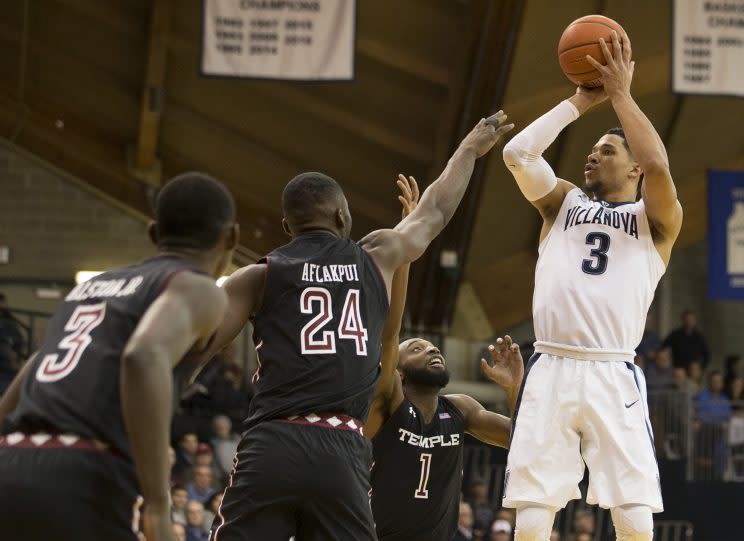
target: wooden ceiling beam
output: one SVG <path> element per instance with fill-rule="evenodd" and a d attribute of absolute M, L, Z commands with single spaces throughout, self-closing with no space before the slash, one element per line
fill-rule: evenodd
<path fill-rule="evenodd" d="M 250 92 L 259 95 L 281 100 L 299 107 L 315 120 L 324 122 L 349 134 L 363 139 L 389 151 L 408 158 L 422 164 L 429 164 L 432 158 L 432 152 L 429 145 L 403 137 L 393 128 L 373 122 L 351 111 L 341 109 L 325 100 L 317 98 L 303 91 L 301 85 L 258 83 L 250 86 Z M 172 35 L 169 39 L 169 44 L 175 54 L 183 54 L 195 58 L 199 58 L 199 48 L 194 43 L 179 36 Z"/>
<path fill-rule="evenodd" d="M 172 0 L 154 0 L 152 8 L 145 77 L 142 94 L 138 134 L 136 148 L 131 170 L 135 177 L 150 184 L 159 185 L 162 179 L 162 168 L 157 156 L 160 120 L 163 109 L 163 105 L 165 90 L 164 86 L 167 57 L 167 47 L 172 8 Z"/>

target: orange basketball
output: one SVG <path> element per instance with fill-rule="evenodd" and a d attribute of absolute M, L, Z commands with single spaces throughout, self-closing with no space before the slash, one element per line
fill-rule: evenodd
<path fill-rule="evenodd" d="M 612 52 L 611 34 L 614 29 L 621 38 L 625 32 L 621 25 L 609 18 L 599 15 L 588 15 L 580 18 L 571 23 L 562 34 L 558 46 L 558 55 L 559 63 L 564 73 L 574 84 L 586 87 L 601 87 L 600 74 L 586 59 L 586 55 L 590 55 L 602 64 L 606 64 L 599 42 L 599 38 L 603 38 Z"/>

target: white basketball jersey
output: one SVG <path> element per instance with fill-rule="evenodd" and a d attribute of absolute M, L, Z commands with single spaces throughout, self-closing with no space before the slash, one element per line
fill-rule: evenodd
<path fill-rule="evenodd" d="M 654 245 L 643 201 L 621 204 L 592 200 L 577 187 L 567 194 L 553 226 L 539 247 L 539 256 L 536 268 L 533 313 L 537 352 L 597 360 L 631 360 L 642 336 L 648 311 L 658 282 L 665 271 L 665 265 Z"/>

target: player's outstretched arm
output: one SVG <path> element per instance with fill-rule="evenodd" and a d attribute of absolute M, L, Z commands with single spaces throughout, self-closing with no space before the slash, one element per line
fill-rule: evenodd
<path fill-rule="evenodd" d="M 147 504 L 145 520 L 147 526 L 157 539 L 171 539 L 172 535 L 169 522 L 169 480 L 168 449 L 170 441 L 170 427 L 172 408 L 172 369 L 191 348 L 204 348 L 224 315 L 227 304 L 225 293 L 216 286 L 212 278 L 183 271 L 173 278 L 163 292 L 146 311 L 124 349 L 121 361 L 120 389 L 123 415 L 141 490 Z"/>
<path fill-rule="evenodd" d="M 0 396 L 0 430 L 2 429 L 6 418 L 17 406 L 21 395 L 21 389 L 29 371 L 36 354 L 35 352 L 24 364 L 2 396 Z"/>
<path fill-rule="evenodd" d="M 369 439 L 373 438 L 380 428 L 403 400 L 402 384 L 396 370 L 397 366 L 400 337 L 400 331 L 405 305 L 410 267 L 410 263 L 405 263 L 395 271 L 393 278 L 390 297 L 390 310 L 382 333 L 381 375 L 365 426 L 365 434 Z M 419 191 L 417 183 L 412 176 L 407 178 L 400 174 L 397 183 L 402 193 L 398 198 L 403 206 L 402 215 L 403 220 L 416 208 L 419 198 Z"/>
<path fill-rule="evenodd" d="M 402 264 L 413 261 L 422 255 L 430 243 L 443 229 L 452 217 L 466 190 L 473 172 L 475 160 L 487 153 L 502 136 L 513 128 L 513 124 L 506 124 L 506 115 L 500 111 L 486 119 L 482 119 L 463 140 L 453 155 L 442 173 L 424 192 L 418 207 L 392 230 L 380 230 L 372 232 L 360 241 L 360 245 L 371 254 L 381 269 L 389 288 L 393 273 Z"/>
<path fill-rule="evenodd" d="M 267 264 L 253 264 L 241 268 L 231 274 L 222 287 L 227 296 L 228 302 L 227 310 L 224 318 L 217 329 L 214 338 L 207 351 L 200 356 L 204 363 L 215 354 L 234 340 L 249 321 L 259 309 L 262 301 L 267 269 Z"/>
<path fill-rule="evenodd" d="M 485 359 L 481 359 L 482 370 L 487 377 L 505 389 L 508 396 L 510 411 L 514 414 L 516 403 L 524 372 L 524 364 L 517 344 L 512 343 L 511 337 L 498 338 L 496 346 L 489 346 L 489 352 L 492 362 L 491 366 Z M 508 447 L 512 419 L 486 410 L 480 403 L 466 395 L 448 395 L 448 397 L 462 413 L 465 420 L 465 428 L 466 432 L 486 443 L 503 447 Z"/>
<path fill-rule="evenodd" d="M 613 53 L 603 39 L 599 41 L 607 64 L 603 66 L 590 57 L 586 57 L 602 75 L 602 82 L 625 133 L 631 152 L 644 174 L 642 194 L 649 220 L 654 231 L 656 244 L 663 258 L 668 262 L 672 246 L 681 228 L 683 213 L 670 171 L 668 156 L 664 144 L 652 124 L 633 99 L 630 90 L 634 68 L 630 41 L 627 35 L 619 36 L 613 31 L 612 45 Z"/>

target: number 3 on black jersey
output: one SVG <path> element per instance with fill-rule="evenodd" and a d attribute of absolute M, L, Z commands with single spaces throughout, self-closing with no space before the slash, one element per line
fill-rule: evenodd
<path fill-rule="evenodd" d="M 322 330 L 333 318 L 333 306 L 331 294 L 327 289 L 319 287 L 309 287 L 303 290 L 300 299 L 300 311 L 304 314 L 317 314 L 302 328 L 300 338 L 302 354 L 331 354 L 336 353 L 336 336 L 332 330 Z M 356 340 L 356 355 L 367 356 L 367 346 L 368 334 L 361 317 L 360 304 L 360 291 L 356 289 L 349 289 L 343 307 L 340 322 L 337 330 L 338 338 Z"/>
<path fill-rule="evenodd" d="M 36 372 L 36 379 L 41 382 L 53 382 L 62 379 L 70 374 L 78 364 L 85 350 L 92 341 L 90 334 L 104 319 L 106 306 L 105 302 L 93 305 L 81 305 L 76 308 L 65 325 L 64 330 L 69 333 L 58 344 L 57 348 L 67 351 L 60 361 L 58 354 L 49 354 L 45 355 Z"/>

